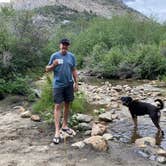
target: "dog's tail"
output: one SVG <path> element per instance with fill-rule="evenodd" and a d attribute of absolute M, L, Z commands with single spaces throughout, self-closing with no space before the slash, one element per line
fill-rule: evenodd
<path fill-rule="evenodd" d="M 156 99 L 155 101 L 157 104 L 157 108 L 160 110 L 164 108 L 164 104 L 162 100 L 160 99 Z"/>

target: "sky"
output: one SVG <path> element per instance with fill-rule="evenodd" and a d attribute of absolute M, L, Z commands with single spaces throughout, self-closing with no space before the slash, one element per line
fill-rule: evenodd
<path fill-rule="evenodd" d="M 8 2 L 9 4 L 10 0 L 0 0 L 0 2 Z"/>
<path fill-rule="evenodd" d="M 139 11 L 147 16 L 152 16 L 161 22 L 162 22 L 166 21 L 166 0 L 123 0 L 128 6 L 133 8 Z"/>

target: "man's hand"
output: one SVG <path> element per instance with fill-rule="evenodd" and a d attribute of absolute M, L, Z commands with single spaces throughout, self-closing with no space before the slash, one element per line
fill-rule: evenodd
<path fill-rule="evenodd" d="M 78 91 L 78 83 L 74 83 L 74 90 L 75 92 Z"/>
<path fill-rule="evenodd" d="M 58 65 L 59 63 L 58 59 L 55 59 L 53 62 L 54 67 Z"/>
<path fill-rule="evenodd" d="M 46 66 L 46 67 L 45 71 L 48 72 L 53 70 L 55 66 L 59 65 L 58 64 L 58 60 L 57 59 L 53 61 L 52 65 L 50 65 Z"/>

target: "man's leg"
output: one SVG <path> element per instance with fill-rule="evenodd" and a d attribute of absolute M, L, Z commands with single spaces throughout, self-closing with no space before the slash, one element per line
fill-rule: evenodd
<path fill-rule="evenodd" d="M 54 114 L 55 126 L 55 137 L 59 137 L 60 135 L 60 119 L 61 111 L 60 113 L 61 109 L 61 104 L 55 104 Z"/>
<path fill-rule="evenodd" d="M 63 121 L 62 128 L 64 129 L 68 128 L 68 125 L 67 124 L 69 112 L 70 102 L 65 102 L 64 105 L 64 112 Z"/>
<path fill-rule="evenodd" d="M 73 133 L 72 130 L 71 131 L 69 127 L 68 129 L 68 124 L 67 124 L 69 113 L 70 107 L 70 103 L 73 101 L 74 97 L 74 93 L 73 84 L 69 85 L 69 86 L 65 88 L 64 99 L 65 100 L 64 105 L 64 114 L 63 119 L 62 130 L 65 131 L 70 135 Z"/>

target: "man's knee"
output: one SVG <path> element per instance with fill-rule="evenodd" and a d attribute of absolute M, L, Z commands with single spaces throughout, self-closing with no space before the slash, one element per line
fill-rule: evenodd
<path fill-rule="evenodd" d="M 61 104 L 55 104 L 55 108 L 54 111 L 60 111 L 61 107 Z"/>

